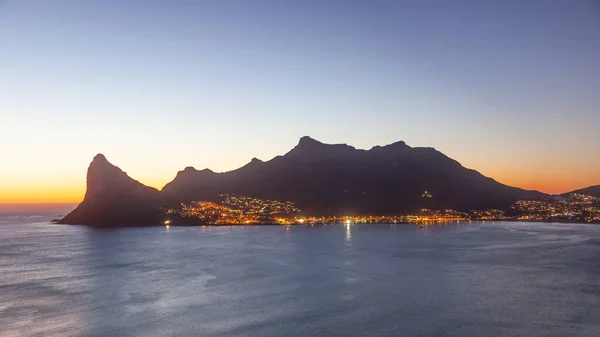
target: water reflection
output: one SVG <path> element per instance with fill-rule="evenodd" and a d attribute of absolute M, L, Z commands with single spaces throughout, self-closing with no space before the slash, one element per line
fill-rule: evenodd
<path fill-rule="evenodd" d="M 600 250 L 600 226 L 577 225 L 473 223 L 459 227 L 449 224 L 409 225 L 368 225 L 296 226 L 284 229 L 278 226 L 189 227 L 147 228 L 96 230 L 83 227 L 19 225 L 14 227 L 0 226 L 0 336 L 38 335 L 93 336 L 350 336 L 378 335 L 429 336 L 485 336 L 485 331 L 494 331 L 496 335 L 555 336 L 597 336 L 600 320 L 595 314 L 600 303 L 600 269 L 597 260 Z"/>
<path fill-rule="evenodd" d="M 346 223 L 345 226 L 346 230 L 345 231 L 345 241 L 347 242 L 351 242 L 352 240 L 351 226 L 353 226 L 349 223 Z"/>

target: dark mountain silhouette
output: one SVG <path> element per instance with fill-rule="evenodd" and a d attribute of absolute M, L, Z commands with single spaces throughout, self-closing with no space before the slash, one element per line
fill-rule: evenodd
<path fill-rule="evenodd" d="M 104 225 L 147 225 L 156 224 L 160 217 L 161 194 L 158 190 L 144 185 L 132 179 L 124 172 L 117 167 L 109 163 L 102 154 L 97 154 L 88 168 L 87 179 L 87 188 L 84 200 L 78 207 L 62 219 L 58 223 L 71 224 Z"/>
<path fill-rule="evenodd" d="M 567 196 L 574 193 L 589 195 L 590 195 L 594 197 L 600 198 L 600 185 L 595 185 L 597 186 L 592 186 L 585 188 L 577 190 L 562 194 L 562 196 Z"/>
<path fill-rule="evenodd" d="M 461 164 L 432 148 L 412 148 L 403 142 L 398 142 L 385 146 L 376 146 L 369 150 L 361 150 L 345 144 L 324 144 L 309 137 L 302 137 L 297 146 L 286 154 L 265 162 L 255 159 L 239 169 L 223 173 L 217 173 L 207 169 L 200 171 L 190 167 L 178 172 L 174 180 L 166 185 L 160 192 L 134 181 L 118 168 L 108 163 L 102 154 L 96 157 L 88 170 L 88 188 L 85 199 L 78 208 L 63 219 L 62 223 L 110 224 L 155 223 L 159 221 L 157 210 L 160 205 L 172 205 L 195 200 L 217 200 L 220 193 L 230 193 L 267 199 L 294 201 L 306 214 L 323 215 L 334 215 L 373 214 L 386 215 L 417 211 L 424 208 L 465 210 L 495 208 L 508 209 L 516 200 L 535 199 L 548 196 L 536 191 L 528 191 L 504 185 L 482 175 L 476 171 L 464 168 Z M 422 197 L 426 190 L 432 197 Z"/>
<path fill-rule="evenodd" d="M 516 200 L 543 197 L 542 193 L 524 190 L 503 185 L 472 170 L 467 169 L 433 148 L 411 148 L 403 142 L 397 142 L 383 147 L 377 146 L 369 150 L 358 150 L 346 144 L 324 144 L 309 137 L 303 137 L 295 148 L 286 154 L 265 162 L 255 159 L 242 168 L 227 173 L 216 173 L 209 170 L 198 171 L 192 168 L 179 172 L 174 180 L 165 186 L 162 191 L 171 200 L 186 201 L 202 199 L 211 200 L 219 193 L 233 193 L 263 198 L 295 201 L 302 209 L 315 214 L 395 214 L 426 208 L 450 208 L 460 210 L 495 208 L 507 208 Z M 425 199 L 420 196 L 427 190 L 434 197 Z"/>

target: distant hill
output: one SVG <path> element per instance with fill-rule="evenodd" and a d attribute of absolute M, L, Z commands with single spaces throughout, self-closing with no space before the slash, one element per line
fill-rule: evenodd
<path fill-rule="evenodd" d="M 62 219 L 62 223 L 107 224 L 155 224 L 160 218 L 157 208 L 161 205 L 173 205 L 194 200 L 216 200 L 221 193 L 230 193 L 261 198 L 295 202 L 306 214 L 323 215 L 352 215 L 363 214 L 394 215 L 416 211 L 423 208 L 464 210 L 496 208 L 505 210 L 518 200 L 548 197 L 543 193 L 506 186 L 467 168 L 433 148 L 413 148 L 400 141 L 386 146 L 376 146 L 369 150 L 361 150 L 345 144 L 324 144 L 309 137 L 303 137 L 291 151 L 265 162 L 255 159 L 237 170 L 221 173 L 189 167 L 177 173 L 175 179 L 166 185 L 161 191 L 142 185 L 111 164 L 101 154 L 95 157 L 88 171 L 88 184 L 85 200 L 71 213 Z"/>
<path fill-rule="evenodd" d="M 132 179 L 124 172 L 117 167 L 109 163 L 102 154 L 98 154 L 93 160 L 88 169 L 87 178 L 87 189 L 83 202 L 78 205 L 76 209 L 59 221 L 59 223 L 70 224 L 105 225 L 155 225 L 161 216 L 159 208 L 162 202 L 162 195 L 158 190 L 144 185 Z"/>
<path fill-rule="evenodd" d="M 592 186 L 585 188 L 577 190 L 562 194 L 562 196 L 567 196 L 574 193 L 590 195 L 595 197 L 600 198 L 600 185 L 595 185 L 597 186 Z"/>

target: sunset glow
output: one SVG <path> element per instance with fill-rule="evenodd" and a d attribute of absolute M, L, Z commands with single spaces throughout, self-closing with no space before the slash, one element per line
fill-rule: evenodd
<path fill-rule="evenodd" d="M 328 1 L 306 4 L 274 1 L 238 2 L 233 7 L 218 1 L 174 5 L 169 2 L 150 2 L 138 6 L 126 1 L 96 2 L 2 1 L 0 27 L 0 202 L 80 201 L 84 196 L 86 168 L 96 153 L 104 153 L 110 161 L 141 182 L 159 189 L 174 178 L 177 172 L 188 166 L 222 172 L 239 168 L 255 157 L 265 161 L 292 149 L 305 134 L 326 143 L 346 143 L 362 150 L 403 140 L 412 147 L 433 147 L 466 166 L 507 185 L 557 194 L 600 183 L 600 112 L 600 23 L 596 1 L 566 1 L 558 2 L 486 1 L 434 6 L 425 2 L 354 2 L 340 6 Z"/>
<path fill-rule="evenodd" d="M 562 163 L 529 166 L 518 160 L 510 166 L 501 162 L 505 160 L 483 162 L 464 154 L 462 155 L 471 160 L 462 161 L 463 166 L 473 169 L 504 184 L 527 189 L 537 190 L 552 194 L 558 194 L 597 184 L 600 180 L 600 172 L 595 168 L 600 167 L 600 160 L 591 157 L 581 163 L 567 161 Z M 35 178 L 33 171 L 26 178 L 15 171 L 10 171 L 5 167 L 0 168 L 1 178 L 0 202 L 77 202 L 82 200 L 85 193 L 85 171 L 93 155 L 70 167 L 64 167 L 64 172 L 54 168 L 55 173 Z M 145 159 L 142 165 L 126 158 L 120 160 L 113 160 L 108 156 L 109 160 L 124 170 L 133 178 L 148 186 L 160 189 L 166 184 L 173 179 L 178 171 L 189 165 L 182 159 L 178 167 L 174 165 L 161 167 L 161 161 L 158 157 L 156 164 Z M 245 164 L 241 163 L 236 167 L 229 167 L 222 171 L 231 170 Z M 162 171 L 162 175 L 153 174 L 155 170 Z M 455 155 L 453 158 L 461 162 L 461 158 Z M 66 174 L 71 171 L 72 178 Z M 201 170 L 205 166 L 196 166 Z M 285 154 L 284 150 L 277 154 Z"/>
<path fill-rule="evenodd" d="M 600 336 L 600 316 L 594 315 L 600 303 L 600 195 L 600 0 L 59 0 L 0 0 L 0 336 L 349 336 Z"/>

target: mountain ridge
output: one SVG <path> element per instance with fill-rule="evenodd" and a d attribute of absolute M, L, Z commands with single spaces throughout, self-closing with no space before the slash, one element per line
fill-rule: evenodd
<path fill-rule="evenodd" d="M 496 208 L 507 208 L 517 200 L 550 197 L 544 193 L 507 186 L 474 170 L 465 168 L 457 161 L 430 147 L 411 147 L 402 141 L 383 146 L 375 146 L 368 150 L 357 149 L 347 144 L 326 144 L 305 135 L 289 152 L 264 162 L 255 158 L 236 170 L 218 173 L 208 169 L 198 170 L 190 166 L 178 172 L 173 180 L 166 184 L 160 191 L 143 185 L 112 164 L 101 153 L 95 157 L 88 170 L 86 197 L 80 205 L 63 219 L 61 223 L 110 224 L 122 224 L 128 221 L 136 223 L 155 223 L 158 212 L 153 211 L 160 206 L 171 205 L 197 200 L 216 200 L 221 192 L 267 199 L 293 201 L 308 214 L 319 215 L 345 215 L 366 214 L 389 215 L 416 211 L 422 208 L 453 209 L 460 210 Z M 421 197 L 425 190 L 432 194 L 432 198 L 425 200 Z"/>
<path fill-rule="evenodd" d="M 575 193 L 578 194 L 585 194 L 590 195 L 597 198 L 600 198 L 600 185 L 595 185 L 591 186 L 579 189 L 569 192 L 561 194 L 561 196 L 568 196 Z"/>
<path fill-rule="evenodd" d="M 162 203 L 162 196 L 158 190 L 147 186 L 131 178 L 122 170 L 108 161 L 104 155 L 98 154 L 93 159 L 88 169 L 85 195 L 83 201 L 71 212 L 58 222 L 63 224 L 116 225 L 138 225 L 155 224 L 160 215 L 159 207 Z"/>

